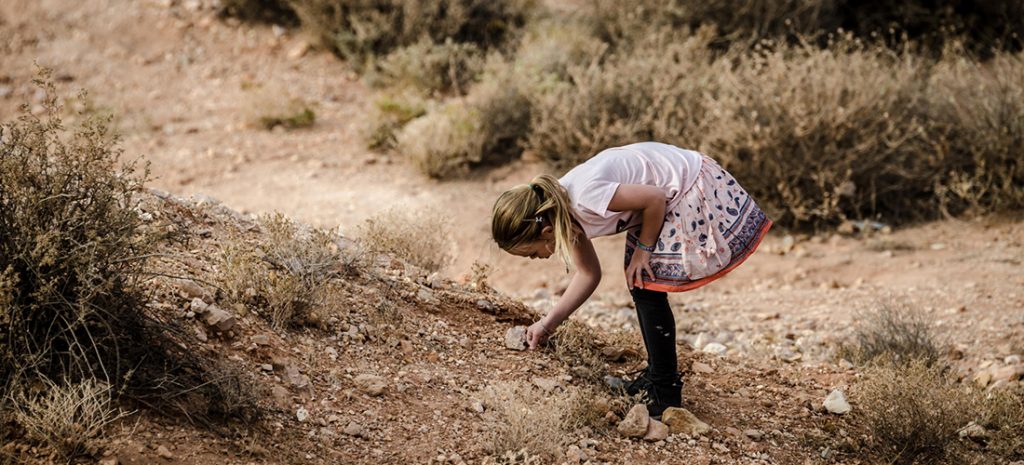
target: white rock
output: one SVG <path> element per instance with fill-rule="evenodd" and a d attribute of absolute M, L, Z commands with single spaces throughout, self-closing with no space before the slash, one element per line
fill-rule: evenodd
<path fill-rule="evenodd" d="M 728 350 L 726 346 L 720 343 L 713 342 L 706 345 L 702 348 L 702 352 L 717 355 L 722 355 Z"/>
<path fill-rule="evenodd" d="M 308 419 L 309 415 L 308 411 L 303 407 L 300 407 L 296 412 L 296 417 L 299 422 L 304 422 Z"/>
<path fill-rule="evenodd" d="M 524 326 L 514 326 L 507 331 L 505 337 L 505 347 L 514 350 L 521 351 L 527 349 L 526 332 L 527 328 Z"/>
<path fill-rule="evenodd" d="M 841 415 L 847 413 L 851 410 L 851 407 L 847 401 L 843 392 L 839 389 L 835 389 L 827 396 L 823 403 L 823 406 L 828 412 Z"/>

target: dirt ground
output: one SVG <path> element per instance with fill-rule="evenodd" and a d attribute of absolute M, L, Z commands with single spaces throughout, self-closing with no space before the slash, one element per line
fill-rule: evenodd
<path fill-rule="evenodd" d="M 457 181 L 439 183 L 425 178 L 398 154 L 386 155 L 367 150 L 361 136 L 373 92 L 335 56 L 315 48 L 304 52 L 306 39 L 292 30 L 218 20 L 209 2 L 164 0 L 6 0 L 0 4 L 0 119 L 11 119 L 19 103 L 40 101 L 32 82 L 36 64 L 54 69 L 61 92 L 90 91 L 86 111 L 112 113 L 126 155 L 149 161 L 153 177 L 149 186 L 182 197 L 213 198 L 243 213 L 281 212 L 315 226 L 336 227 L 350 236 L 365 219 L 392 206 L 441 208 L 450 219 L 455 260 L 444 272 L 450 279 L 468 275 L 474 261 L 491 265 L 490 284 L 543 312 L 568 278 L 561 263 L 531 261 L 502 254 L 489 240 L 490 205 L 500 192 L 544 170 L 542 165 L 522 161 Z M 724 432 L 712 442 L 726 449 L 714 463 L 800 463 L 818 452 L 797 444 L 793 431 L 814 426 L 814 412 L 803 407 L 800 395 L 815 399 L 845 381 L 847 373 L 836 365 L 833 350 L 863 312 L 888 304 L 912 306 L 925 314 L 962 358 L 957 363 L 964 377 L 1024 352 L 1024 228 L 1021 217 L 942 221 L 870 234 L 804 236 L 775 229 L 752 259 L 725 278 L 697 291 L 673 296 L 680 343 L 700 348 L 712 341 L 727 346 L 721 357 L 696 352 L 684 354 L 713 365 L 713 374 L 694 374 L 684 394 L 696 413 L 721 431 L 760 428 L 773 440 L 754 443 Z M 556 378 L 565 367 L 522 360 L 493 346 L 507 324 L 475 318 L 468 329 L 458 311 L 451 309 L 425 318 L 447 327 L 455 341 L 468 336 L 481 351 L 443 352 L 434 362 L 405 355 L 401 378 L 426 373 L 411 384 L 415 395 L 362 399 L 365 405 L 343 407 L 340 399 L 303 399 L 325 419 L 334 408 L 342 424 L 350 417 L 370 418 L 368 437 L 344 436 L 328 448 L 307 435 L 310 457 L 292 457 L 279 463 L 424 463 L 453 452 L 473 464 L 482 457 L 474 414 L 464 409 L 450 416 L 445 407 L 461 404 L 476 384 L 473 373 L 498 373 L 497 378 L 513 378 L 523 373 Z M 598 291 L 576 317 L 606 331 L 636 331 L 621 272 L 622 236 L 596 240 L 606 276 Z M 263 101 L 282 94 L 314 103 L 317 118 L 314 127 L 292 131 L 266 131 L 250 124 Z M 118 437 L 123 463 L 147 463 L 157 444 L 172 444 L 184 437 L 181 428 L 144 417 Z M 613 463 L 657 462 L 694 450 L 713 451 L 711 443 L 625 446 L 609 438 L 597 459 Z M 177 463 L 269 462 L 211 437 L 194 437 L 196 452 L 179 443 L 173 450 Z M 359 367 L 359 352 L 342 354 L 346 374 L 365 369 L 398 377 L 388 365 Z M 431 384 L 446 366 L 458 379 Z M 395 422 L 427 427 L 392 428 Z M 321 354 L 323 341 L 307 343 Z M 769 429 L 757 425 L 771 417 Z M 417 406 L 402 404 L 414 397 Z"/>

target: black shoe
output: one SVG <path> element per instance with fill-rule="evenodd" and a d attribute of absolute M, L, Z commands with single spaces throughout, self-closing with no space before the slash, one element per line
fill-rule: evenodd
<path fill-rule="evenodd" d="M 664 411 L 670 407 L 681 407 L 681 390 L 684 384 L 678 374 L 673 380 L 667 383 L 651 383 L 647 391 L 647 405 L 650 416 L 659 419 Z"/>
<path fill-rule="evenodd" d="M 648 392 L 652 384 L 652 383 L 649 377 L 649 372 L 648 368 L 645 368 L 632 373 L 634 377 L 631 381 L 626 381 L 623 387 L 627 395 L 632 396 Z"/>

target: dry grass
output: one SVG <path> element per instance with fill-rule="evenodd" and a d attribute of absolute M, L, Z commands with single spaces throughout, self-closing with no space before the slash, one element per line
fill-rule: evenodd
<path fill-rule="evenodd" d="M 488 451 L 496 457 L 540 455 L 550 461 L 561 456 L 566 446 L 573 442 L 577 430 L 585 426 L 598 424 L 605 412 L 595 404 L 596 393 L 571 386 L 551 392 L 544 392 L 531 384 L 519 382 L 500 382 L 487 387 L 480 393 L 487 412 L 484 417 L 489 435 Z"/>
<path fill-rule="evenodd" d="M 600 350 L 596 343 L 597 337 L 593 329 L 584 323 L 570 319 L 562 323 L 551 338 L 550 343 L 557 358 L 569 366 L 573 375 L 595 383 L 600 383 L 601 379 L 607 372 L 607 366 Z"/>
<path fill-rule="evenodd" d="M 429 208 L 423 209 L 405 209 L 393 208 L 370 218 L 359 228 L 358 235 L 362 243 L 370 254 L 389 254 L 430 272 L 438 271 L 448 264 L 452 258 L 450 231 L 450 220 L 441 211 Z"/>
<path fill-rule="evenodd" d="M 840 356 L 861 364 L 867 364 L 877 362 L 903 364 L 913 362 L 922 362 L 928 365 L 935 365 L 943 354 L 943 349 L 928 318 L 918 310 L 895 302 L 882 303 L 876 310 L 858 315 L 851 340 L 840 346 L 838 352 Z"/>
<path fill-rule="evenodd" d="M 411 89 L 426 95 L 465 94 L 483 70 L 485 62 L 482 51 L 473 43 L 456 43 L 449 39 L 441 43 L 434 43 L 426 38 L 412 45 L 398 49 L 378 61 L 375 72 L 370 73 L 370 78 L 375 85 Z"/>
<path fill-rule="evenodd" d="M 105 426 L 125 415 L 113 403 L 109 385 L 93 380 L 87 380 L 80 383 L 57 383 L 46 381 L 44 390 L 39 394 L 30 397 L 21 392 L 13 402 L 15 409 L 15 421 L 25 429 L 31 438 L 49 446 L 68 462 L 81 455 L 91 455 L 97 452 L 96 440 L 99 439 Z"/>
<path fill-rule="evenodd" d="M 248 305 L 278 329 L 320 323 L 323 319 L 322 314 L 334 290 L 331 281 L 362 268 L 362 252 L 354 245 L 342 251 L 335 235 L 324 230 L 303 228 L 281 214 L 262 217 L 260 223 L 264 234 L 256 244 L 247 244 L 239 236 L 227 241 L 222 251 L 219 279 L 229 301 Z"/>
<path fill-rule="evenodd" d="M 1024 387 L 1019 385 L 1002 389 L 987 394 L 982 401 L 983 412 L 978 423 L 990 431 L 992 437 L 987 446 L 987 450 L 1009 461 L 1024 460 Z"/>
<path fill-rule="evenodd" d="M 314 105 L 301 98 L 290 96 L 286 90 L 275 86 L 255 85 L 246 85 L 248 91 L 252 92 L 243 111 L 246 116 L 247 123 L 255 127 L 267 130 L 272 130 L 279 127 L 285 130 L 290 130 L 310 127 L 316 122 L 316 114 L 314 110 Z"/>
<path fill-rule="evenodd" d="M 397 146 L 397 133 L 409 122 L 426 114 L 427 110 L 426 102 L 420 97 L 403 93 L 399 93 L 395 95 L 382 95 L 375 99 L 373 109 L 370 115 L 368 123 L 363 132 L 364 139 L 369 148 L 380 150 L 389 150 Z"/>

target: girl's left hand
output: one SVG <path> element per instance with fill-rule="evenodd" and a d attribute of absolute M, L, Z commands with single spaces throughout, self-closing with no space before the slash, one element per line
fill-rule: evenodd
<path fill-rule="evenodd" d="M 643 289 L 643 284 L 642 273 L 646 272 L 649 278 L 653 279 L 654 274 L 650 266 L 651 253 L 641 249 L 635 248 L 631 260 L 625 271 L 625 275 L 628 287 L 631 291 L 634 287 L 635 283 L 639 283 L 640 288 Z"/>
<path fill-rule="evenodd" d="M 553 332 L 553 330 L 549 330 L 544 319 L 541 319 L 536 322 L 527 328 L 526 335 L 527 343 L 530 350 L 533 350 L 546 341 Z"/>

